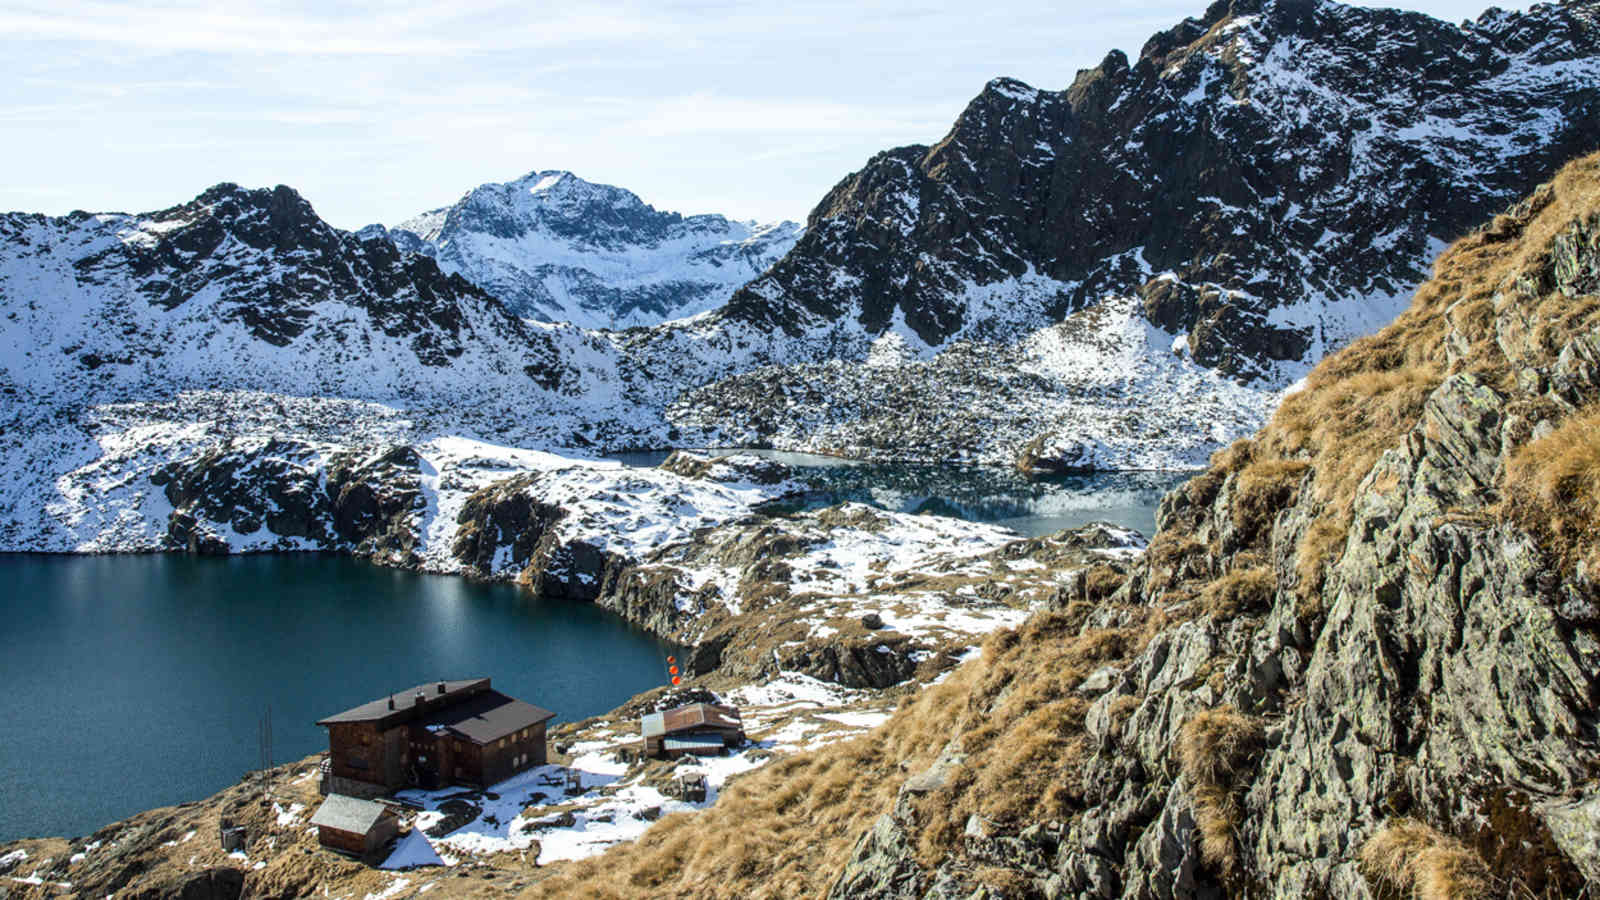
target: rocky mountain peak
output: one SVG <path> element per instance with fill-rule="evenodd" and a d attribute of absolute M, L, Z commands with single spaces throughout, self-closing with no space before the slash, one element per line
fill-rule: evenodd
<path fill-rule="evenodd" d="M 542 233 L 602 249 L 612 249 L 625 244 L 659 239 L 683 219 L 676 213 L 658 211 L 624 189 L 588 182 L 567 171 L 536 171 L 510 182 L 485 184 L 471 190 L 454 206 L 425 214 L 398 227 L 444 245 L 465 233 L 478 233 L 511 240 Z"/>
<path fill-rule="evenodd" d="M 142 215 L 107 214 L 63 217 L 0 217 L 0 297 L 11 300 L 0 336 L 33 352 L 9 361 L 7 377 L 43 396 L 84 402 L 190 389 L 262 389 L 296 395 L 378 398 L 433 395 L 459 399 L 477 381 L 522 389 L 555 387 L 562 376 L 549 338 L 536 334 L 481 290 L 422 256 L 404 254 L 392 243 L 337 230 L 319 218 L 310 203 L 291 188 L 251 189 L 220 183 L 185 204 Z M 438 378 L 414 377 L 420 368 L 442 370 Z M 48 304 L 22 301 L 43 292 Z"/>
<path fill-rule="evenodd" d="M 792 223 L 757 224 L 734 221 L 715 214 L 687 216 L 657 209 L 624 188 L 590 182 L 566 170 L 537 170 L 513 181 L 479 185 L 451 207 L 430 211 L 387 230 L 369 227 L 362 234 L 387 237 L 403 250 L 433 256 L 446 271 L 458 273 L 495 295 L 520 316 L 601 328 L 646 325 L 720 306 L 736 286 L 756 276 L 791 247 L 801 229 Z"/>
<path fill-rule="evenodd" d="M 310 203 L 291 187 L 284 185 L 267 188 L 248 189 L 232 183 L 222 183 L 207 189 L 190 202 L 151 216 L 156 221 L 181 220 L 194 224 L 203 219 L 212 220 L 242 241 L 254 247 L 286 250 L 298 247 L 312 247 L 326 249 L 335 238 L 333 229 L 321 220 Z"/>
<path fill-rule="evenodd" d="M 1418 14 L 1313 0 L 1222 1 L 1150 39 L 1134 65 L 1116 50 L 1062 91 L 1039 90 L 1011 79 L 991 80 L 938 143 L 881 153 L 829 192 L 810 217 L 810 233 L 788 257 L 733 298 L 724 315 L 755 326 L 780 325 L 789 345 L 770 352 L 775 361 L 810 361 L 821 355 L 864 357 L 871 342 L 899 319 L 931 350 L 961 339 L 1006 337 L 1047 325 L 1110 295 L 1140 297 L 1149 317 L 1197 361 L 1244 382 L 1286 383 L 1322 354 L 1392 316 L 1445 242 L 1600 140 L 1600 46 L 1593 23 L 1594 1 L 1487 15 L 1459 26 Z"/>
<path fill-rule="evenodd" d="M 648 206 L 635 194 L 623 188 L 586 181 L 571 172 L 563 170 L 544 170 L 532 172 L 509 185 L 522 190 L 552 206 L 593 206 L 605 204 L 620 208 L 643 208 Z"/>

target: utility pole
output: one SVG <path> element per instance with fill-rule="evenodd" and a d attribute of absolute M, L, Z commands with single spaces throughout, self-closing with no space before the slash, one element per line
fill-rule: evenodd
<path fill-rule="evenodd" d="M 258 738 L 258 750 L 260 770 L 264 772 L 273 766 L 272 735 L 271 707 L 269 703 L 259 723 Z"/>

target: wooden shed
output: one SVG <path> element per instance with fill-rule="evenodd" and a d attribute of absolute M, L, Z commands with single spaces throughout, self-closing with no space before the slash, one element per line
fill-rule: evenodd
<path fill-rule="evenodd" d="M 720 755 L 728 747 L 744 742 L 741 716 L 737 708 L 709 703 L 696 703 L 647 715 L 641 718 L 641 732 L 646 756 L 674 758 L 686 755 Z"/>
<path fill-rule="evenodd" d="M 322 846 L 338 851 L 365 858 L 397 836 L 399 827 L 398 818 L 394 811 L 380 803 L 339 794 L 330 794 L 309 821 L 318 828 L 319 841 Z"/>

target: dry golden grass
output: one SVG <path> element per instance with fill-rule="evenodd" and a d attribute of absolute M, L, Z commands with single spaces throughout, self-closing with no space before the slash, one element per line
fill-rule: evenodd
<path fill-rule="evenodd" d="M 1125 574 L 1108 565 L 1100 564 L 1089 568 L 1085 575 L 1085 594 L 1091 602 L 1101 601 L 1108 598 L 1118 590 L 1126 579 Z"/>
<path fill-rule="evenodd" d="M 1302 460 L 1279 458 L 1253 461 L 1238 472 L 1235 482 L 1231 508 L 1233 521 L 1241 543 L 1248 546 L 1256 543 L 1256 538 L 1272 524 L 1272 520 L 1278 511 L 1292 505 L 1303 477 L 1310 464 Z"/>
<path fill-rule="evenodd" d="M 1225 875 L 1233 874 L 1236 866 L 1235 830 L 1243 818 L 1242 796 L 1249 783 L 1248 772 L 1265 749 L 1264 729 L 1260 721 L 1227 707 L 1220 707 L 1194 715 L 1181 729 L 1178 742 L 1173 749 L 1181 771 L 1193 788 L 1196 824 L 1199 831 L 1202 859 Z"/>
<path fill-rule="evenodd" d="M 1391 822 L 1366 842 L 1359 856 L 1361 869 L 1378 896 L 1419 900 L 1477 900 L 1492 896 L 1493 881 L 1482 861 L 1463 844 L 1416 820 L 1402 819 Z"/>
<path fill-rule="evenodd" d="M 1264 611 L 1270 606 L 1276 587 L 1276 579 L 1271 569 L 1263 566 L 1244 569 L 1238 569 L 1209 584 L 1202 593 L 1202 608 L 1216 620 L 1230 619 L 1242 613 L 1252 613 Z"/>
<path fill-rule="evenodd" d="M 1506 513 L 1524 529 L 1537 536 L 1569 567 L 1583 558 L 1592 567 L 1600 566 L 1600 549 L 1595 536 L 1600 533 L 1600 404 L 1567 419 L 1554 431 L 1523 446 L 1508 463 L 1503 488 Z"/>

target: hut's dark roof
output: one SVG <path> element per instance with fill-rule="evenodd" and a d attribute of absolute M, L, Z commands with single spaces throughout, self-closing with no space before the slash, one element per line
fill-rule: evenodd
<path fill-rule="evenodd" d="M 742 731 L 742 721 L 737 708 L 706 703 L 695 703 L 644 716 L 641 721 L 641 729 L 644 737 L 653 737 L 700 728 Z"/>
<path fill-rule="evenodd" d="M 454 701 L 464 695 L 489 688 L 490 678 L 444 681 L 445 691 L 441 694 L 438 689 L 441 682 L 431 682 L 371 701 L 320 720 L 315 724 L 322 725 L 374 721 L 379 721 L 393 717 L 397 722 L 413 718 L 416 696 L 421 693 L 425 699 L 423 712 L 431 705 Z M 392 698 L 394 709 L 388 707 Z"/>
<path fill-rule="evenodd" d="M 493 690 L 486 690 L 472 695 L 457 703 L 424 712 L 418 719 L 419 724 L 432 728 L 442 727 L 478 744 L 486 744 L 554 717 L 555 713 L 513 698 Z"/>

